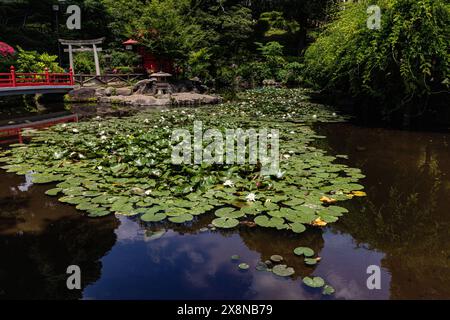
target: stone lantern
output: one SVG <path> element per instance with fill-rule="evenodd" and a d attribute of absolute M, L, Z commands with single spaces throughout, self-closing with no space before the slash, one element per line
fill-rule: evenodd
<path fill-rule="evenodd" d="M 155 84 L 157 94 L 171 93 L 171 90 L 170 85 L 167 80 L 168 78 L 172 76 L 171 74 L 160 71 L 161 72 L 154 73 L 150 75 L 150 79 L 151 78 L 156 80 Z"/>

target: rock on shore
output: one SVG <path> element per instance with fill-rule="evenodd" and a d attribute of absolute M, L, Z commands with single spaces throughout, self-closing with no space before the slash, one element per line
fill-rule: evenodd
<path fill-rule="evenodd" d="M 136 93 L 132 94 L 132 88 L 100 88 L 84 87 L 74 90 L 69 93 L 66 98 L 67 102 L 94 102 L 114 104 L 133 106 L 183 106 L 209 104 L 216 104 L 222 102 L 222 97 L 192 92 L 172 93 L 174 94 L 157 96 Z"/>

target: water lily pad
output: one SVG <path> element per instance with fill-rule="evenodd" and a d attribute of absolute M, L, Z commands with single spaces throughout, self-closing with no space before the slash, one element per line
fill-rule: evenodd
<path fill-rule="evenodd" d="M 325 295 L 331 295 L 335 293 L 335 289 L 331 286 L 330 285 L 326 285 L 323 287 L 322 294 Z"/>
<path fill-rule="evenodd" d="M 55 196 L 59 194 L 60 192 L 61 194 L 62 189 L 60 188 L 55 188 L 53 189 L 48 190 L 44 193 L 47 195 L 51 196 Z"/>
<path fill-rule="evenodd" d="M 255 218 L 254 221 L 256 224 L 262 227 L 273 228 L 278 228 L 280 229 L 289 227 L 284 223 L 284 222 L 283 218 L 274 217 L 272 218 L 268 218 L 268 217 L 264 215 L 260 215 Z"/>
<path fill-rule="evenodd" d="M 232 255 L 231 258 L 231 260 L 235 261 L 240 260 L 240 256 L 238 255 Z"/>
<path fill-rule="evenodd" d="M 76 207 L 77 210 L 81 210 L 84 211 L 96 209 L 98 208 L 98 205 L 90 202 L 83 202 L 79 204 Z"/>
<path fill-rule="evenodd" d="M 302 255 L 306 257 L 310 257 L 314 255 L 314 250 L 310 249 L 312 248 L 304 247 L 298 247 L 294 249 L 294 253 L 299 256 L 303 256 Z"/>
<path fill-rule="evenodd" d="M 140 218 L 142 221 L 147 222 L 159 222 L 163 220 L 167 217 L 165 213 L 155 213 L 150 212 L 143 214 Z"/>
<path fill-rule="evenodd" d="M 95 209 L 91 209 L 87 210 L 88 216 L 91 217 L 95 218 L 99 217 L 103 217 L 108 215 L 112 213 L 108 210 L 101 208 L 93 208 Z"/>
<path fill-rule="evenodd" d="M 292 276 L 295 272 L 295 270 L 291 267 L 287 267 L 287 265 L 277 265 L 272 268 L 272 272 L 277 275 L 283 277 L 287 277 Z"/>
<path fill-rule="evenodd" d="M 255 268 L 258 271 L 268 271 L 269 268 L 266 263 L 265 263 L 261 261 L 259 262 L 258 262 Z"/>
<path fill-rule="evenodd" d="M 304 260 L 305 264 L 310 265 L 315 265 L 320 261 L 316 258 L 305 258 Z"/>
<path fill-rule="evenodd" d="M 64 180 L 64 176 L 63 175 L 43 174 L 34 174 L 32 177 L 32 182 L 38 184 L 44 184 L 61 181 Z"/>
<path fill-rule="evenodd" d="M 239 225 L 239 221 L 237 219 L 231 218 L 217 218 L 212 221 L 212 223 L 215 227 L 222 228 L 226 229 L 233 228 Z"/>
<path fill-rule="evenodd" d="M 291 228 L 293 232 L 298 233 L 303 233 L 306 229 L 306 228 L 303 224 L 299 223 L 293 223 L 292 225 L 291 223 Z"/>
<path fill-rule="evenodd" d="M 272 255 L 270 258 L 271 261 L 277 263 L 279 263 L 283 261 L 283 257 L 280 255 Z"/>
<path fill-rule="evenodd" d="M 173 217 L 169 217 L 168 220 L 174 223 L 178 223 L 179 224 L 191 221 L 193 220 L 193 216 L 189 214 L 184 214 L 179 216 Z"/>
<path fill-rule="evenodd" d="M 230 218 L 234 218 L 236 219 L 245 216 L 245 215 L 246 214 L 241 211 L 236 211 L 236 209 L 227 207 L 229 208 L 224 208 L 218 209 L 215 213 L 215 214 L 217 217 Z"/>
<path fill-rule="evenodd" d="M 238 265 L 239 269 L 243 270 L 247 270 L 251 267 L 246 263 L 242 263 Z"/>
<path fill-rule="evenodd" d="M 133 207 L 132 203 L 130 203 L 122 201 L 117 201 L 113 203 L 111 207 L 111 210 L 117 212 L 129 212 L 133 211 Z"/>
<path fill-rule="evenodd" d="M 306 277 L 303 279 L 303 283 L 308 286 L 312 288 L 320 288 L 324 286 L 325 285 L 325 281 L 320 277 L 316 277 L 312 278 L 310 277 Z"/>

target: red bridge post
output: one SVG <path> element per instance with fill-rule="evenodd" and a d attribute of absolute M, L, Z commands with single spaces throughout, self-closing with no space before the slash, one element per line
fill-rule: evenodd
<path fill-rule="evenodd" d="M 16 87 L 16 82 L 15 67 L 13 66 L 10 67 L 11 76 L 12 86 L 15 87 Z"/>
<path fill-rule="evenodd" d="M 71 68 L 69 69 L 70 85 L 73 86 L 74 84 L 74 76 L 73 69 Z"/>
<path fill-rule="evenodd" d="M 50 78 L 48 69 L 47 67 L 44 69 L 45 73 L 45 81 L 46 85 L 50 85 Z"/>

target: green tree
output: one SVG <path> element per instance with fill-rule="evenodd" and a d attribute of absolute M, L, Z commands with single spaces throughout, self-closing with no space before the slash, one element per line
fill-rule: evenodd
<path fill-rule="evenodd" d="M 381 106 L 386 114 L 399 108 L 406 114 L 418 112 L 432 96 L 449 91 L 450 59 L 449 49 L 450 45 L 450 8 L 448 2 L 441 0 L 380 0 L 375 3 L 382 8 L 381 30 L 372 30 L 367 27 L 367 6 L 374 3 L 366 1 L 345 5 L 345 10 L 340 10 L 336 20 L 329 24 L 325 31 L 307 51 L 305 56 L 306 74 L 308 79 L 319 87 L 334 90 L 341 90 L 357 97 L 367 97 L 374 98 L 377 104 Z"/>
<path fill-rule="evenodd" d="M 18 48 L 18 52 L 16 64 L 16 68 L 17 72 L 32 73 L 43 73 L 47 67 L 49 72 L 63 72 L 63 70 L 56 61 L 58 56 L 49 55 L 48 53 L 39 53 L 35 51 L 26 51 L 19 47 Z"/>

